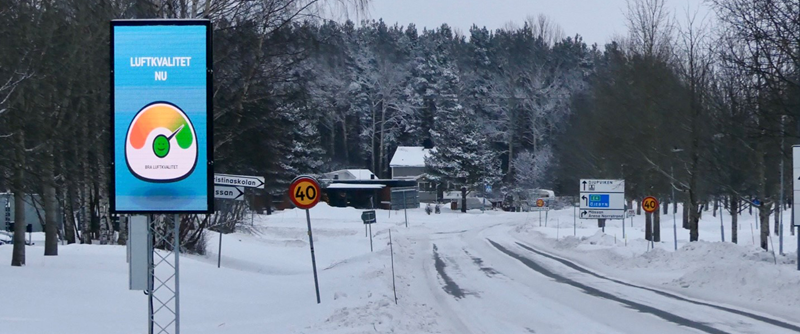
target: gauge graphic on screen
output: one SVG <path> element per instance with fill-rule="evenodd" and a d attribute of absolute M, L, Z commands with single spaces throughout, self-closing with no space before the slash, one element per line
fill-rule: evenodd
<path fill-rule="evenodd" d="M 198 149 L 195 129 L 187 115 L 179 107 L 167 102 L 155 102 L 144 107 L 137 113 L 129 127 L 125 142 L 125 157 L 128 168 L 137 178 L 150 182 L 175 182 L 183 179 L 190 175 L 195 168 L 198 158 Z"/>

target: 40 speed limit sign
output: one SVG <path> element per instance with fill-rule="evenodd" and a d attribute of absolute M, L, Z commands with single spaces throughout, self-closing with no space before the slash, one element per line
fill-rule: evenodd
<path fill-rule="evenodd" d="M 313 177 L 307 176 L 298 176 L 291 184 L 289 188 L 289 197 L 295 206 L 301 209 L 309 209 L 315 206 L 319 202 L 321 195 L 321 190 L 318 182 Z"/>
<path fill-rule="evenodd" d="M 647 213 L 651 213 L 655 212 L 658 208 L 659 204 L 658 200 L 655 197 L 649 196 L 645 198 L 644 198 L 642 202 L 642 207 Z"/>

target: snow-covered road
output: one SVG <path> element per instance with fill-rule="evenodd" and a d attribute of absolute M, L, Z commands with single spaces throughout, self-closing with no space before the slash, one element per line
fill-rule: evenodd
<path fill-rule="evenodd" d="M 733 308 L 695 300 L 599 275 L 566 260 L 557 258 L 533 247 L 520 242 L 510 234 L 509 224 L 497 224 L 462 230 L 423 232 L 408 235 L 415 247 L 415 252 L 422 253 L 427 249 L 431 256 L 420 263 L 428 274 L 427 278 L 441 311 L 461 333 L 640 333 L 645 330 L 661 333 L 705 332 L 710 333 L 796 333 L 800 330 L 799 326 L 775 318 Z"/>
<path fill-rule="evenodd" d="M 670 243 L 657 243 L 655 250 L 646 251 L 642 223 L 637 216 L 627 242 L 614 236 L 618 224 L 612 221 L 604 235 L 589 221 L 575 227 L 578 237 L 573 237 L 572 210 L 554 211 L 542 226 L 527 214 L 492 211 L 460 213 L 446 209 L 440 214 L 427 215 L 422 209 L 408 210 L 408 228 L 401 212 L 378 211 L 373 231 L 373 253 L 360 220 L 361 210 L 332 208 L 322 204 L 311 210 L 322 303 L 316 305 L 304 212 L 295 209 L 257 218 L 249 231 L 224 236 L 221 269 L 216 266 L 218 241 L 216 233 L 209 238 L 207 256 L 187 255 L 181 258 L 181 331 L 200 334 L 303 333 L 359 334 L 364 333 L 451 333 L 456 334 L 607 333 L 798 333 L 800 326 L 791 319 L 800 302 L 800 276 L 791 260 L 793 255 L 773 257 L 754 246 L 715 242 L 712 224 L 704 224 L 700 243 L 681 242 L 676 252 Z M 124 246 L 77 245 L 61 246 L 59 257 L 43 257 L 41 243 L 34 234 L 35 246 L 29 248 L 28 266 L 21 268 L 0 265 L 0 281 L 3 285 L 0 303 L 0 333 L 22 334 L 143 333 L 146 327 L 146 298 L 140 291 L 128 291 Z M 393 292 L 389 230 L 392 234 L 397 304 Z M 0 245 L 0 258 L 10 259 L 11 247 Z"/>

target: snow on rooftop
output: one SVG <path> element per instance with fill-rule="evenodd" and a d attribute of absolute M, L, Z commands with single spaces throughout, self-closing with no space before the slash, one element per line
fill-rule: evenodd
<path fill-rule="evenodd" d="M 385 185 L 379 184 L 363 184 L 341 183 L 333 183 L 329 185 L 328 184 L 327 189 L 381 189 L 385 187 Z"/>
<path fill-rule="evenodd" d="M 358 180 L 369 180 L 371 179 L 373 174 L 370 170 L 366 169 L 347 169 L 346 171 L 351 174 L 356 178 L 353 179 Z"/>
<path fill-rule="evenodd" d="M 416 146 L 399 146 L 396 151 L 390 163 L 390 167 L 425 167 L 425 163 L 424 158 L 429 155 L 430 149 L 425 149 L 424 147 Z"/>

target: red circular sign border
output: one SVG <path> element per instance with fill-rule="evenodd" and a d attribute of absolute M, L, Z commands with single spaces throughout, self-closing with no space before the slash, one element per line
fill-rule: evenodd
<path fill-rule="evenodd" d="M 303 209 L 308 209 L 312 208 L 318 204 L 320 200 L 321 196 L 321 188 L 318 182 L 313 177 L 307 176 L 300 176 L 295 179 L 290 185 L 288 192 L 289 198 L 292 203 L 298 208 Z M 303 205 L 297 202 L 296 201 L 293 194 L 293 191 L 297 185 L 303 181 L 307 181 L 312 183 L 317 189 L 319 193 L 315 200 L 311 204 L 307 205 Z"/>
<path fill-rule="evenodd" d="M 536 200 L 536 203 L 537 207 L 544 207 L 545 205 L 545 201 L 542 199 L 540 198 Z M 541 204 L 541 205 L 538 204 L 542 203 Z"/>
<path fill-rule="evenodd" d="M 656 198 L 652 196 L 647 196 L 649 197 L 645 197 L 642 201 L 642 207 L 646 213 L 652 213 L 658 211 L 660 204 L 660 203 L 657 198 Z M 643 205 L 648 199 L 652 199 L 655 201 L 656 205 L 656 206 L 652 211 L 648 211 Z"/>

